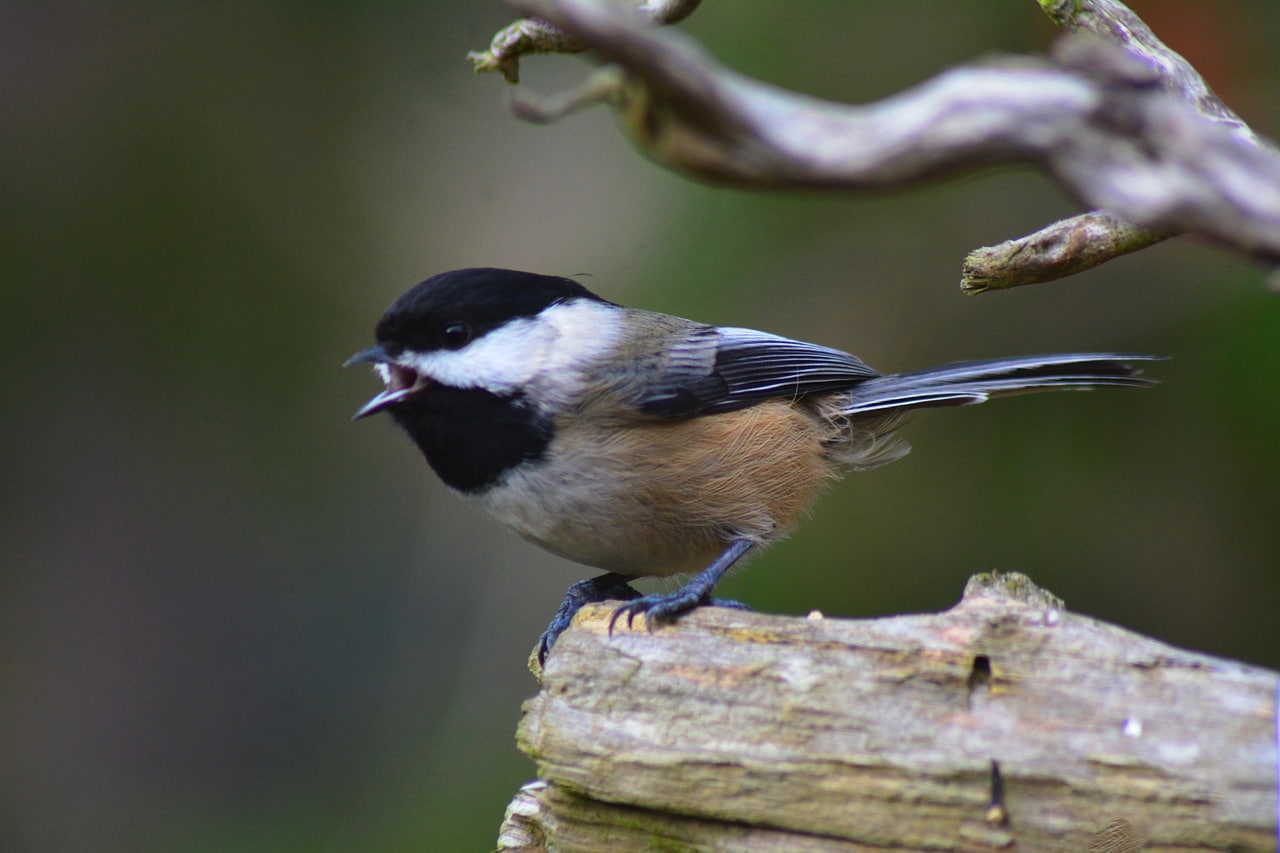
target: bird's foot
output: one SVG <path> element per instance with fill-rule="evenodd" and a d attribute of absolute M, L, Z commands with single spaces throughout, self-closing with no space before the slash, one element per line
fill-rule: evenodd
<path fill-rule="evenodd" d="M 624 576 L 613 573 L 603 575 L 581 581 L 570 586 L 550 623 L 539 638 L 537 655 L 539 666 L 543 665 L 552 647 L 558 638 L 570 625 L 574 616 L 584 606 L 591 603 L 614 599 L 628 600 L 637 598 L 640 594 L 627 584 Z"/>
<path fill-rule="evenodd" d="M 648 628 L 651 632 L 657 626 L 673 622 L 689 612 L 703 606 L 719 607 L 747 611 L 752 610 L 749 606 L 734 600 L 712 598 L 708 595 L 686 594 L 686 590 L 682 589 L 672 593 L 643 595 L 616 609 L 609 622 L 609 632 L 611 636 L 617 623 L 625 619 L 627 628 L 631 629 L 637 616 L 643 615 Z"/>
<path fill-rule="evenodd" d="M 700 606 L 712 604 L 740 609 L 749 609 L 738 602 L 712 599 L 711 595 L 717 583 L 739 558 L 743 556 L 754 544 L 751 540 L 740 539 L 732 541 L 719 556 L 708 567 L 692 577 L 682 588 L 673 592 L 639 596 L 615 610 L 609 622 L 609 633 L 611 637 L 617 622 L 625 618 L 628 629 L 632 627 L 636 616 L 644 615 L 647 626 L 651 630 L 658 625 L 671 622 L 688 612 Z"/>

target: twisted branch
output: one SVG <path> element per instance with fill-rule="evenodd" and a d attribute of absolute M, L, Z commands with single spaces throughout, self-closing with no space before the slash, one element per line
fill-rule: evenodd
<path fill-rule="evenodd" d="M 500 31 L 494 37 L 487 51 L 469 53 L 468 57 L 477 73 L 499 71 L 510 84 L 519 83 L 519 60 L 521 56 L 533 53 L 575 53 L 585 51 L 589 46 L 569 33 L 539 18 L 527 18 L 519 20 Z M 675 23 L 685 18 L 697 8 L 702 0 L 640 0 L 634 6 L 635 12 L 655 24 L 661 25 Z"/>
<path fill-rule="evenodd" d="M 975 292 L 1062 277 L 1179 233 L 1193 233 L 1271 264 L 1280 263 L 1280 154 L 1262 143 L 1208 88 L 1187 62 L 1163 45 L 1131 11 L 1113 0 L 1040 0 L 1045 12 L 1074 33 L 1060 42 L 1052 58 L 1011 58 L 957 67 L 900 94 L 861 107 L 839 104 L 777 89 L 724 68 L 684 34 L 652 27 L 661 18 L 593 0 L 516 0 L 517 9 L 541 20 L 578 49 L 586 46 L 621 70 L 612 78 L 596 75 L 585 90 L 545 101 L 525 96 L 514 101 L 523 116 L 548 121 L 592 101 L 610 102 L 636 146 L 658 163 L 698 178 L 732 185 L 863 190 L 899 187 L 980 165 L 1012 161 L 1039 164 L 1082 203 L 1102 210 L 1056 224 L 1025 238 L 973 253 L 966 264 L 966 291 Z M 687 14 L 695 4 L 668 4 Z M 530 49 L 557 49 L 550 40 Z M 518 51 L 494 61 L 514 62 Z"/>

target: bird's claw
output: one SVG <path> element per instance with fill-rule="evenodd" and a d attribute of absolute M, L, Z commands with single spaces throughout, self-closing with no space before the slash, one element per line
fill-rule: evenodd
<path fill-rule="evenodd" d="M 697 606 L 700 601 L 686 602 L 668 595 L 653 594 L 643 596 L 618 607 L 611 616 L 608 628 L 609 637 L 613 635 L 614 630 L 619 621 L 625 618 L 627 630 L 632 630 L 637 616 L 643 615 L 649 632 L 662 623 L 672 621 L 677 617 Z"/>
<path fill-rule="evenodd" d="M 569 628 L 576 613 L 587 604 L 606 600 L 611 598 L 634 599 L 640 594 L 626 584 L 626 579 L 616 574 L 607 574 L 575 583 L 567 590 L 564 598 L 552 620 L 539 638 L 537 650 L 537 659 L 540 667 L 544 666 L 551 649 L 561 634 Z"/>
<path fill-rule="evenodd" d="M 635 617 L 644 615 L 648 631 L 652 633 L 656 626 L 672 622 L 689 612 L 701 606 L 711 606 L 742 610 L 751 610 L 748 606 L 733 600 L 711 598 L 707 595 L 695 596 L 683 595 L 679 591 L 671 594 L 654 594 L 642 596 L 618 607 L 611 616 L 608 627 L 608 633 L 611 638 L 618 621 L 625 619 L 627 630 L 633 630 Z"/>

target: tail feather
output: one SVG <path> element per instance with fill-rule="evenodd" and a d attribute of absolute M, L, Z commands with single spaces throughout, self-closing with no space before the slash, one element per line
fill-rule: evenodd
<path fill-rule="evenodd" d="M 968 405 L 983 402 L 991 397 L 1054 390 L 1086 390 L 1098 387 L 1144 387 L 1156 384 L 1154 380 L 1142 378 L 1140 370 L 1132 362 L 1159 360 L 1158 356 L 1127 353 L 1079 353 L 1019 357 L 956 363 L 909 373 L 885 375 L 869 379 L 853 388 L 845 414 L 858 414 L 885 410 Z"/>

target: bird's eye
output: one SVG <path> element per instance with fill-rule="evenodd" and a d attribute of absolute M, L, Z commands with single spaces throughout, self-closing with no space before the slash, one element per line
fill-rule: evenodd
<path fill-rule="evenodd" d="M 463 322 L 452 322 L 445 326 L 441 333 L 441 344 L 448 349 L 459 349 L 464 346 L 471 340 L 472 334 L 469 325 Z"/>

